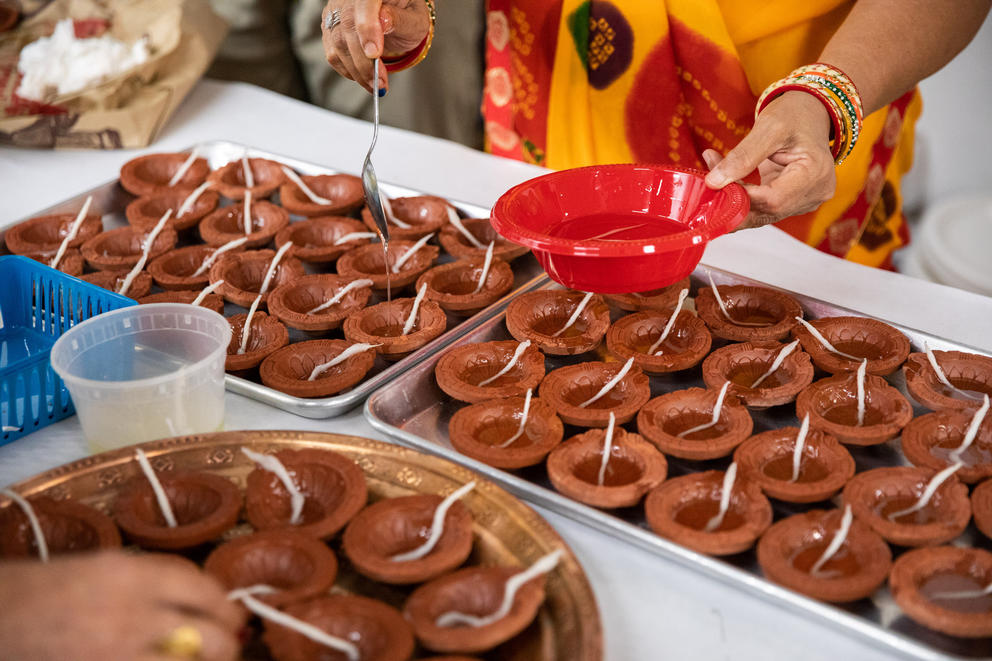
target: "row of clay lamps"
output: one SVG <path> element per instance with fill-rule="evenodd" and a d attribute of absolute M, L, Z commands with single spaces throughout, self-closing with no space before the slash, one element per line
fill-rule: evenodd
<path fill-rule="evenodd" d="M 697 293 L 694 315 L 679 300 L 686 281 L 646 295 L 602 297 L 551 289 L 520 296 L 509 305 L 505 320 L 510 339 L 458 346 L 441 356 L 434 373 L 441 391 L 464 404 L 451 418 L 448 437 L 459 453 L 508 471 L 543 464 L 553 486 L 568 497 L 605 510 L 643 505 L 648 525 L 660 535 L 708 555 L 733 555 L 757 546 L 758 560 L 769 579 L 825 601 L 848 602 L 868 597 L 889 578 L 893 548 L 922 547 L 911 559 L 961 536 L 970 521 L 991 538 L 992 479 L 969 493 L 967 485 L 992 476 L 992 415 L 982 423 L 957 472 L 950 467 L 985 394 L 992 393 L 992 359 L 960 352 L 932 352 L 942 374 L 938 375 L 926 353 L 911 354 L 908 339 L 897 330 L 872 318 L 830 317 L 800 325 L 801 305 L 783 292 L 748 286 L 718 287 L 726 315 L 708 286 Z M 849 447 L 883 444 L 901 434 L 905 455 L 916 467 L 879 468 L 857 474 Z M 754 433 L 750 410 L 793 404 L 805 425 Z M 686 370 L 698 365 L 707 388 L 689 388 L 652 397 L 649 375 Z M 958 636 L 992 635 L 992 596 L 977 619 L 985 624 L 967 630 L 921 615 L 920 608 L 905 607 L 906 614 L 927 626 Z M 708 470 L 666 480 L 667 455 L 696 462 L 733 456 L 732 471 Z M 770 498 L 788 503 L 819 503 L 836 497 L 842 509 L 812 510 L 774 522 Z M 902 367 L 912 397 L 937 412 L 913 419 L 912 404 L 884 378 Z M 992 554 L 970 549 L 972 581 L 992 586 Z M 608 360 L 585 360 L 546 372 L 546 357 L 591 353 Z M 821 561 L 850 505 L 842 544 Z M 566 425 L 587 429 L 562 442 Z M 609 304 L 627 313 L 612 323 Z M 619 426 L 636 421 L 637 434 Z M 858 390 L 864 407 L 858 424 Z M 946 598 L 939 607 L 955 609 Z M 817 369 L 829 375 L 816 381 Z M 962 610 L 975 607 L 965 599 Z"/>

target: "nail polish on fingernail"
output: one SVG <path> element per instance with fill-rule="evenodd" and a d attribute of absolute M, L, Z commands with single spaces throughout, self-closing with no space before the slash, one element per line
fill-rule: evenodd
<path fill-rule="evenodd" d="M 385 96 L 387 92 L 386 88 L 382 87 L 380 87 L 378 91 L 378 95 L 380 98 Z"/>
<path fill-rule="evenodd" d="M 365 55 L 370 58 L 374 58 L 377 53 L 376 45 L 372 42 L 366 42 L 363 48 Z"/>

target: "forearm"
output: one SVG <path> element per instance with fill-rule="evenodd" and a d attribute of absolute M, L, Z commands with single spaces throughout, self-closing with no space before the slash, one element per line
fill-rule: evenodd
<path fill-rule="evenodd" d="M 992 5 L 992 0 L 859 0 L 823 50 L 819 60 L 833 65 L 845 72 L 859 88 L 866 114 L 883 107 L 952 60 L 972 40 Z"/>

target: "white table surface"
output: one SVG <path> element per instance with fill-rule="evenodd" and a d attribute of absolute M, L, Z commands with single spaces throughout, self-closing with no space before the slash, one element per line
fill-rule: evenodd
<path fill-rule="evenodd" d="M 656 659 L 888 659 L 896 656 L 734 589 L 545 510 L 540 510 L 570 545 L 583 564 L 598 598 L 609 660 Z M 992 299 L 836 260 L 806 247 L 771 227 L 722 237 L 707 248 L 704 263 L 856 309 L 872 310 L 876 315 L 992 352 Z M 369 125 L 247 85 L 203 81 L 195 89 L 147 152 L 179 150 L 201 141 L 227 139 L 357 174 L 372 134 Z M 379 179 L 489 207 L 508 187 L 542 172 L 539 168 L 483 154 L 455 144 L 385 127 L 380 135 L 375 161 Z M 120 166 L 137 151 L 57 152 L 0 149 L 0 228 L 37 211 L 116 177 Z M 0 486 L 88 454 L 76 418 L 70 418 L 0 448 Z M 365 421 L 359 408 L 337 419 L 322 421 L 300 418 L 228 392 L 226 399 L 225 429 L 295 429 L 346 433 L 383 439 Z"/>

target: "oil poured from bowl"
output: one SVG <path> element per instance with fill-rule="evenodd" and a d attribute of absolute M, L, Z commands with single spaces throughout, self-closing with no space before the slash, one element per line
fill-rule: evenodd
<path fill-rule="evenodd" d="M 604 212 L 567 218 L 547 228 L 548 236 L 580 241 L 589 240 L 624 241 L 629 240 L 642 240 L 662 237 L 685 232 L 688 228 L 683 224 L 667 218 L 650 216 L 644 214 Z"/>

